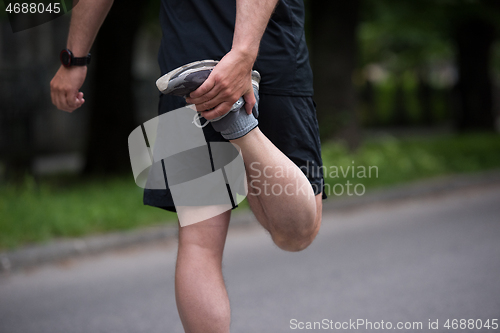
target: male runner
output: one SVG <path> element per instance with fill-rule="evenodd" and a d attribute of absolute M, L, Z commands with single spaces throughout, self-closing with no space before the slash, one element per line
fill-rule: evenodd
<path fill-rule="evenodd" d="M 162 75 L 187 63 L 207 59 L 220 60 L 204 83 L 186 98 L 188 103 L 195 104 L 205 119 L 211 120 L 226 114 L 240 97 L 244 96 L 246 112 L 250 115 L 256 101 L 251 78 L 252 68 L 260 73 L 259 125 L 241 137 L 229 140 L 241 148 L 249 184 L 248 199 L 253 213 L 279 247 L 289 251 L 301 251 L 312 242 L 319 230 L 321 222 L 323 179 L 321 168 L 320 143 L 313 99 L 312 77 L 304 34 L 304 7 L 301 0 L 161 0 L 160 21 L 163 32 L 162 42 L 158 58 Z M 229 332 L 230 322 L 229 302 L 221 271 L 222 255 L 230 217 L 229 211 L 210 219 L 180 228 L 175 287 L 178 311 L 186 332 Z M 81 0 L 73 10 L 67 46 L 76 58 L 87 55 L 98 31 L 114 0 Z M 72 112 L 84 103 L 83 93 L 78 91 L 85 80 L 86 66 L 61 67 L 51 82 L 52 101 L 61 110 Z M 170 210 L 175 208 L 169 191 L 145 190 L 144 203 Z M 186 102 L 182 97 L 161 95 L 159 114 L 184 106 Z M 204 130 L 207 141 L 222 141 L 226 140 L 211 126 L 206 126 Z"/>

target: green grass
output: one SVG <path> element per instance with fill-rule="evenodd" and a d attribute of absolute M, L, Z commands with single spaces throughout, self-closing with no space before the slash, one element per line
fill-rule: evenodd
<path fill-rule="evenodd" d="M 344 185 L 344 195 L 347 190 L 347 180 L 352 184 L 361 184 L 367 189 L 412 181 L 436 176 L 479 171 L 500 168 L 500 135 L 491 133 L 492 134 L 469 134 L 457 136 L 451 135 L 429 138 L 397 139 L 393 138 L 364 143 L 356 153 L 349 153 L 343 145 L 336 143 L 325 143 L 322 148 L 323 161 L 326 168 L 325 182 L 331 189 L 338 183 Z M 338 184 L 335 193 L 340 194 L 341 188 Z M 363 186 L 359 185 L 357 192 L 361 192 Z M 353 177 L 352 171 L 353 165 L 355 172 Z M 331 190 L 330 194 L 336 195 Z M 371 178 L 369 172 L 371 168 Z M 364 174 L 363 169 L 367 170 Z"/>
<path fill-rule="evenodd" d="M 131 176 L 104 180 L 100 179 L 80 180 L 69 177 L 61 177 L 54 179 L 44 179 L 37 183 L 31 178 L 27 177 L 22 185 L 0 185 L 0 249 L 11 249 L 22 245 L 45 242 L 55 238 L 74 237 L 120 230 L 124 230 L 161 223 L 174 223 L 176 218 L 174 214 L 142 204 L 142 190 L 135 185 Z M 435 176 L 500 168 L 500 135 L 490 134 L 470 134 L 458 136 L 448 136 L 414 139 L 388 139 L 365 142 L 356 153 L 351 154 L 339 143 L 324 143 L 323 148 L 323 157 L 327 172 L 326 181 L 331 191 L 336 184 L 343 184 L 345 192 L 347 180 L 353 185 L 361 184 L 367 189 L 412 181 Z M 362 178 L 359 171 L 366 167 L 366 177 Z M 345 171 L 350 166 L 345 178 L 340 167 Z M 368 168 L 372 166 L 372 174 L 369 178 Z M 355 165 L 355 173 L 353 178 L 351 170 Z M 340 193 L 340 187 L 336 187 L 336 192 Z M 363 188 L 358 185 L 358 193 Z M 378 170 L 378 177 L 374 171 Z"/>
<path fill-rule="evenodd" d="M 156 224 L 163 222 L 174 222 L 176 218 L 175 214 L 156 208 L 142 205 L 142 189 L 136 186 L 131 176 L 106 180 L 93 180 L 84 182 L 80 181 L 68 180 L 70 184 L 62 185 L 58 182 L 46 180 L 36 184 L 32 178 L 26 178 L 23 185 L 5 185 L 0 187 L 0 248 L 13 248 L 23 244 L 37 243 L 44 242 L 56 237 L 74 237 L 111 231 L 132 229 L 141 226 Z"/>

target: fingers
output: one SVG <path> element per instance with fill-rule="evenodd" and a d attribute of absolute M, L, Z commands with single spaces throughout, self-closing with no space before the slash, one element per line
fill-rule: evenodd
<path fill-rule="evenodd" d="M 204 111 L 200 111 L 201 115 L 207 120 L 211 120 L 224 115 L 228 113 L 234 103 L 222 102 L 224 103 L 221 103 L 213 109 L 212 110 Z"/>
<path fill-rule="evenodd" d="M 76 91 L 68 91 L 70 92 L 66 92 L 65 97 L 66 106 L 73 111 L 78 108 L 82 105 L 84 101 L 83 98 L 83 93 Z"/>
<path fill-rule="evenodd" d="M 186 103 L 191 104 L 200 105 L 214 99 L 219 93 L 222 87 L 214 85 L 214 81 L 209 78 L 196 90 L 190 93 L 190 95 L 186 99 Z M 209 105 L 204 110 L 211 108 Z"/>
<path fill-rule="evenodd" d="M 236 90 L 234 91 L 228 89 L 221 84 L 214 88 L 203 96 L 196 98 L 186 98 L 186 102 L 190 104 L 195 104 L 197 111 L 202 112 L 208 112 L 209 118 L 205 118 L 208 119 L 215 118 L 228 112 L 232 106 L 241 96 Z M 215 115 L 221 112 L 223 114 Z M 211 112 L 215 110 L 218 111 Z"/>
<path fill-rule="evenodd" d="M 70 112 L 74 111 L 77 107 L 78 106 L 76 94 L 73 92 L 74 93 L 67 92 L 63 90 L 59 90 L 61 91 L 56 92 L 57 97 L 56 98 L 56 107 L 61 110 L 63 111 Z"/>
<path fill-rule="evenodd" d="M 221 116 L 227 113 L 231 108 L 236 101 L 241 97 L 239 93 L 236 92 L 220 91 L 214 98 L 205 102 L 197 104 L 191 102 L 197 100 L 190 98 L 185 100 L 191 104 L 195 104 L 197 111 L 201 112 L 203 117 L 208 120 L 210 120 Z M 256 99 L 252 88 L 251 92 L 247 93 L 243 96 L 245 100 L 245 110 L 247 114 L 251 114 L 253 108 L 256 103 Z"/>
<path fill-rule="evenodd" d="M 189 98 L 197 100 L 198 101 L 192 102 L 187 102 L 192 104 L 196 104 L 200 101 L 204 102 L 207 98 L 205 95 L 209 93 L 211 93 L 212 97 L 211 97 L 207 99 L 210 99 L 217 94 L 220 89 L 220 87 L 216 87 L 216 84 L 215 79 L 211 74 L 204 83 L 194 91 L 189 94 Z"/>
<path fill-rule="evenodd" d="M 60 93 L 55 93 L 55 98 L 53 98 L 53 104 L 60 110 L 68 112 L 71 112 L 82 106 L 85 101 L 83 98 L 83 95 L 79 97 L 73 93 L 69 93 L 59 92 Z"/>
<path fill-rule="evenodd" d="M 52 85 L 51 83 L 51 87 L 50 91 L 51 95 L 51 100 L 52 104 L 56 106 L 57 108 L 56 101 L 56 96 L 54 90 L 52 89 Z"/>
<path fill-rule="evenodd" d="M 252 88 L 252 91 L 247 93 L 243 96 L 245 101 L 245 108 L 248 115 L 252 114 L 252 112 L 253 108 L 256 103 L 256 99 Z"/>
<path fill-rule="evenodd" d="M 205 111 L 210 110 L 225 102 L 234 104 L 241 96 L 237 91 L 237 89 L 224 81 L 215 79 L 216 73 L 213 78 L 209 77 L 199 88 L 191 93 L 186 99 L 187 104 L 195 104 L 198 111 Z"/>
<path fill-rule="evenodd" d="M 186 102 L 190 104 L 195 104 L 197 111 L 202 112 L 211 111 L 221 105 L 223 107 L 216 109 L 227 113 L 235 102 L 242 96 L 238 89 L 220 83 L 210 91 L 201 97 L 195 98 L 186 98 Z M 251 114 L 252 108 L 256 101 L 253 92 L 253 87 L 251 91 L 244 95 L 247 103 L 250 103 L 249 109 Z M 213 112 L 208 112 L 209 115 L 216 114 Z"/>
<path fill-rule="evenodd" d="M 59 109 L 64 111 L 71 112 L 83 105 L 85 101 L 83 97 L 83 92 L 78 92 L 86 77 L 87 68 L 84 66 L 68 69 L 61 66 L 50 83 L 51 95 L 52 103 Z"/>
<path fill-rule="evenodd" d="M 72 112 L 83 105 L 85 101 L 83 97 L 84 96 L 82 92 L 68 90 L 60 87 L 55 84 L 51 84 L 51 99 L 53 104 L 60 110 L 68 112 Z"/>
<path fill-rule="evenodd" d="M 232 105 L 241 97 L 238 93 L 234 92 L 226 92 L 222 91 L 213 98 L 207 101 L 199 104 L 195 104 L 197 111 L 210 111 L 216 108 L 221 104 L 230 105 L 225 112 L 228 112 Z M 226 110 L 226 106 L 221 109 Z"/>
<path fill-rule="evenodd" d="M 65 101 L 65 95 L 62 93 L 57 91 L 56 94 L 56 106 L 59 110 L 71 112 L 73 110 L 70 110 Z"/>
<path fill-rule="evenodd" d="M 197 111 L 201 112 L 206 119 L 210 120 L 223 115 L 228 112 L 236 101 L 243 96 L 246 102 L 245 110 L 248 114 L 252 114 L 252 109 L 256 102 L 251 82 L 251 72 L 245 68 L 240 68 L 229 61 L 229 65 L 223 59 L 213 70 L 211 74 L 203 84 L 186 98 L 186 103 L 195 105 Z"/>

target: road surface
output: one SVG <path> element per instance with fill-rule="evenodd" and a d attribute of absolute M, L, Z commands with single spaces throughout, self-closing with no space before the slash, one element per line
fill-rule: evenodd
<path fill-rule="evenodd" d="M 268 235 L 258 226 L 231 230 L 226 247 L 224 262 L 224 272 L 232 307 L 232 333 L 271 333 L 305 331 L 369 331 L 371 326 L 376 332 L 397 331 L 397 325 L 410 332 L 500 332 L 500 328 L 493 330 L 491 324 L 500 321 L 500 186 L 491 186 L 397 203 L 379 204 L 347 211 L 326 213 L 322 228 L 315 242 L 305 251 L 298 253 L 285 253 L 273 245 Z M 173 284 L 176 244 L 171 243 L 151 245 L 89 257 L 74 259 L 0 277 L 0 333 L 90 333 L 183 332 L 176 311 Z M 444 326 L 448 318 L 451 326 L 454 319 L 477 320 L 472 325 L 489 324 L 491 329 L 448 329 Z M 428 329 L 429 321 L 435 325 L 437 320 L 437 330 Z M 316 330 L 300 330 L 316 323 Z"/>

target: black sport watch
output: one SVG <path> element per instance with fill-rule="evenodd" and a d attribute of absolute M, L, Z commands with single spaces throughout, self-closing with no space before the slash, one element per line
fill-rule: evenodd
<path fill-rule="evenodd" d="M 69 68 L 67 67 L 76 66 L 85 66 L 89 64 L 90 64 L 91 56 L 90 52 L 86 57 L 74 57 L 72 53 L 69 49 L 63 49 L 60 54 L 60 60 L 63 66 Z"/>

